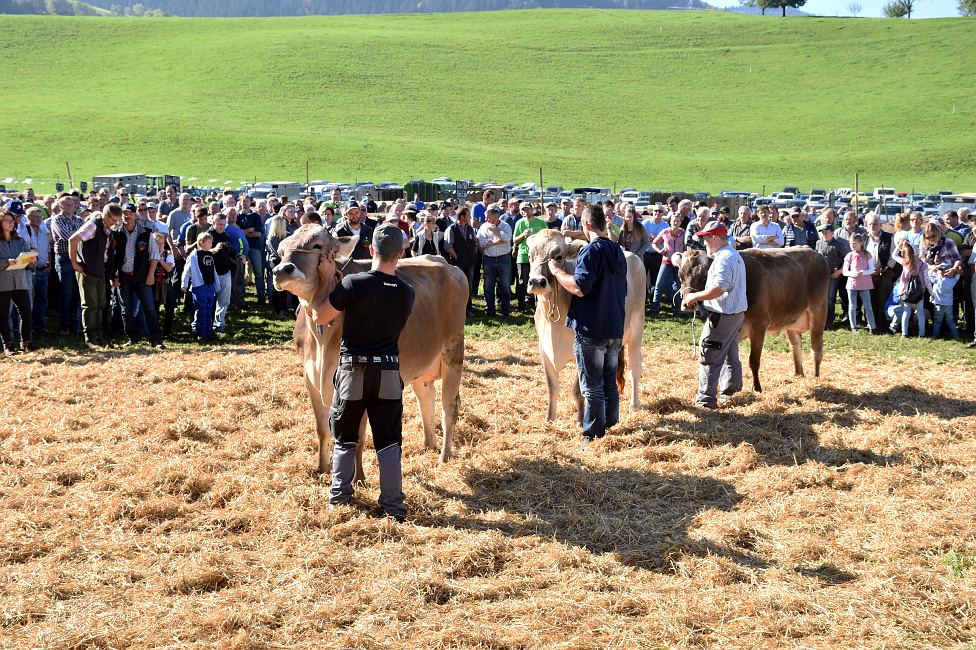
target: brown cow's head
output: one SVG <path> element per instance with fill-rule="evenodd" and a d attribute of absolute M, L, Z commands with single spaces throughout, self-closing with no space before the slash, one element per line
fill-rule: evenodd
<path fill-rule="evenodd" d="M 528 240 L 530 263 L 530 275 L 528 281 L 528 288 L 530 293 L 538 295 L 548 295 L 552 289 L 553 280 L 548 264 L 549 260 L 556 260 L 568 273 L 572 273 L 575 266 L 575 259 L 585 242 L 577 240 L 567 243 L 562 233 L 556 230 L 545 229 L 532 236 Z"/>
<path fill-rule="evenodd" d="M 672 264 L 677 267 L 682 292 L 681 309 L 690 312 L 692 308 L 685 305 L 684 296 L 690 291 L 700 291 L 704 289 L 708 270 L 712 260 L 704 251 L 688 250 L 681 254 L 677 253 L 672 256 Z"/>
<path fill-rule="evenodd" d="M 278 251 L 282 261 L 271 270 L 276 290 L 292 292 L 305 306 L 311 301 L 322 282 L 331 280 L 336 271 L 336 259 L 348 255 L 358 241 L 358 237 L 351 237 L 336 238 L 325 228 L 316 224 L 306 224 L 280 243 Z"/>

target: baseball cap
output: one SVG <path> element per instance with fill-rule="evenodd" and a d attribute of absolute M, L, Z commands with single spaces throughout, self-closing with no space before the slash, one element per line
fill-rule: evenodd
<path fill-rule="evenodd" d="M 824 224 L 818 227 L 818 231 L 835 231 L 835 226 L 832 224 Z"/>
<path fill-rule="evenodd" d="M 9 211 L 16 216 L 25 216 L 25 210 L 23 204 L 20 200 L 12 199 L 7 202 L 5 208 Z"/>
<path fill-rule="evenodd" d="M 355 209 L 359 210 L 360 206 L 355 201 L 351 201 L 346 204 L 343 210 L 343 215 L 347 214 L 350 210 Z"/>
<path fill-rule="evenodd" d="M 708 235 L 727 236 L 727 230 L 724 224 L 718 221 L 711 221 L 697 233 L 700 236 Z"/>
<path fill-rule="evenodd" d="M 795 206 L 791 208 L 790 213 L 791 215 L 800 214 L 801 212 L 800 208 Z"/>
<path fill-rule="evenodd" d="M 381 255 L 389 255 L 394 254 L 402 250 L 403 244 L 403 232 L 393 223 L 384 223 L 376 228 L 373 233 L 372 246 L 375 252 Z"/>
<path fill-rule="evenodd" d="M 418 209 L 415 203 L 411 202 L 407 204 L 406 205 L 404 211 L 406 213 L 417 213 Z"/>
<path fill-rule="evenodd" d="M 136 207 L 134 204 L 130 203 L 123 205 L 123 211 L 126 212 L 130 212 L 135 213 L 137 212 Z"/>

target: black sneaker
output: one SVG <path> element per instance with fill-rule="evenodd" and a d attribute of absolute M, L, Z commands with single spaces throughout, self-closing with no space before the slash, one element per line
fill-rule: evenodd
<path fill-rule="evenodd" d="M 132 347 L 138 345 L 139 341 L 139 340 L 128 339 L 123 343 L 123 347 L 126 348 Z"/>

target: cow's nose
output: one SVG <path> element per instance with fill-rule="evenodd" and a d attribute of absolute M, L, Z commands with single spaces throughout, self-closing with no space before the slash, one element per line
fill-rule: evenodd
<path fill-rule="evenodd" d="M 534 288 L 545 289 L 547 285 L 547 279 L 543 276 L 535 276 L 529 278 L 529 284 Z"/>
<path fill-rule="evenodd" d="M 295 267 L 293 263 L 286 263 L 278 267 L 279 272 L 283 274 L 290 275 L 295 271 Z"/>

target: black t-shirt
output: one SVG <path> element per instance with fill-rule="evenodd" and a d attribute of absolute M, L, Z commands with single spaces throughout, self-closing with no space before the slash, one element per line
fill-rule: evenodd
<path fill-rule="evenodd" d="M 204 284 L 211 285 L 215 283 L 215 262 L 213 254 L 209 251 L 204 251 L 201 249 L 198 253 L 198 264 Z"/>
<path fill-rule="evenodd" d="M 209 231 L 213 238 L 213 246 L 211 253 L 214 259 L 216 271 L 219 276 L 231 272 L 232 268 L 232 261 L 236 256 L 236 250 L 233 245 L 233 241 L 227 233 L 219 233 L 212 228 Z M 227 244 L 219 251 L 215 250 L 220 243 Z"/>
<path fill-rule="evenodd" d="M 345 313 L 340 350 L 340 354 L 367 355 L 397 355 L 399 336 L 413 308 L 415 293 L 411 286 L 399 278 L 374 270 L 345 276 L 330 294 L 329 300 L 333 307 Z"/>

